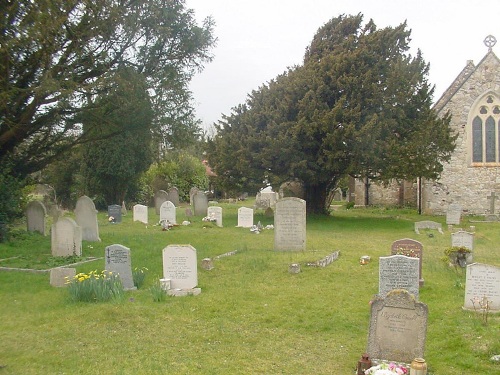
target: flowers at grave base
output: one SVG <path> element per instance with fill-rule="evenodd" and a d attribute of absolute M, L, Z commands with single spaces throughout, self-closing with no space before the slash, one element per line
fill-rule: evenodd
<path fill-rule="evenodd" d="M 123 296 L 123 286 L 118 274 L 114 274 L 105 270 L 99 273 L 95 270 L 88 273 L 79 273 L 72 278 L 67 280 L 68 288 L 67 288 L 70 295 L 70 299 L 74 302 L 103 302 L 111 300 L 121 299 Z"/>
<path fill-rule="evenodd" d="M 395 250 L 395 254 L 393 255 L 403 255 L 409 257 L 419 258 L 419 256 L 417 252 L 416 253 L 414 249 L 410 249 L 401 247 L 397 247 Z"/>
<path fill-rule="evenodd" d="M 207 222 L 211 222 L 215 223 L 217 220 L 215 216 L 215 213 L 211 213 L 210 215 L 203 218 L 202 221 Z"/>
<path fill-rule="evenodd" d="M 174 227 L 174 224 L 171 223 L 167 220 L 164 219 L 159 221 L 158 225 L 162 227 L 162 231 L 167 231 Z"/>
<path fill-rule="evenodd" d="M 396 374 L 401 375 L 408 374 L 409 372 L 407 368 L 405 366 L 396 364 L 397 363 L 390 362 L 392 363 L 383 363 L 372 367 L 365 371 L 365 375 L 392 375 Z"/>
<path fill-rule="evenodd" d="M 113 216 L 109 216 L 108 219 L 109 222 L 111 223 L 115 223 L 116 221 L 116 220 Z"/>

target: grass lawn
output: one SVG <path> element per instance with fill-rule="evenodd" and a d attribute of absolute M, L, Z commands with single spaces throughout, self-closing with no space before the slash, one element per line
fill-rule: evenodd
<path fill-rule="evenodd" d="M 446 230 L 445 217 L 418 216 L 413 210 L 367 209 L 337 210 L 329 217 L 309 217 L 307 224 L 307 252 L 273 252 L 273 230 L 267 230 L 258 235 L 237 227 L 237 209 L 242 206 L 252 207 L 253 200 L 236 204 L 223 204 L 223 229 L 202 222 L 201 217 L 191 218 L 192 225 L 176 227 L 167 232 L 152 224 L 133 223 L 131 211 L 120 224 L 109 224 L 105 213 L 98 213 L 101 243 L 83 243 L 83 257 L 104 257 L 104 247 L 113 244 L 121 244 L 131 249 L 132 268 L 148 268 L 144 286 L 136 291 L 129 291 L 122 302 L 92 303 L 70 303 L 67 289 L 50 287 L 48 273 L 0 272 L 0 329 L 1 335 L 0 374 L 335 374 L 353 374 L 357 361 L 366 349 L 370 314 L 370 301 L 378 291 L 378 257 L 389 255 L 392 242 L 404 238 L 416 239 L 424 244 L 423 269 L 424 286 L 420 290 L 420 300 L 428 305 L 429 311 L 425 358 L 432 375 L 463 374 L 500 374 L 500 364 L 491 362 L 489 357 L 500 353 L 500 314 L 489 315 L 487 325 L 475 313 L 461 310 L 464 303 L 465 270 L 447 267 L 441 260 L 444 249 L 451 245 L 451 233 Z M 162 275 L 162 249 L 169 244 L 190 244 L 197 249 L 198 264 L 203 259 L 238 250 L 236 254 L 213 261 L 216 268 L 208 271 L 198 267 L 198 286 L 203 290 L 199 296 L 171 297 L 155 303 L 149 289 Z M 19 229 L 10 243 L 0 244 L 0 260 L 0 266 L 48 268 L 58 264 L 50 255 L 50 238 Z M 470 223 L 474 218 L 464 217 L 462 228 L 476 227 L 474 261 L 500 266 L 500 223 Z M 419 236 L 413 232 L 413 222 L 432 219 L 443 224 L 444 234 L 423 230 Z M 340 258 L 325 268 L 306 267 L 305 263 L 318 260 L 340 249 Z M 77 273 L 104 269 L 102 259 L 77 266 Z M 290 263 L 301 263 L 302 272 L 294 275 L 287 271 Z M 274 222 L 258 211 L 253 219 L 266 225 Z M 372 261 L 365 266 L 359 265 L 359 257 L 370 254 Z M 177 213 L 178 222 L 185 220 L 182 206 Z M 157 220 L 154 209 L 150 209 L 150 222 Z"/>

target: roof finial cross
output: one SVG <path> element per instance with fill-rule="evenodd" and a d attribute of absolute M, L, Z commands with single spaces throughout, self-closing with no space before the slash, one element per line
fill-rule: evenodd
<path fill-rule="evenodd" d="M 489 35 L 484 39 L 484 43 L 488 48 L 490 52 L 495 45 L 497 41 L 497 39 L 492 35 Z"/>

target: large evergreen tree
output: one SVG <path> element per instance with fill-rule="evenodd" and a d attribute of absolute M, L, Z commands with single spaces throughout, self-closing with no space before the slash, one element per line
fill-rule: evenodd
<path fill-rule="evenodd" d="M 287 180 L 299 180 L 304 186 L 308 212 L 325 213 L 330 205 L 329 194 L 343 176 L 367 177 L 387 181 L 393 178 L 436 177 L 442 169 L 441 163 L 448 159 L 454 147 L 454 138 L 449 129 L 449 118 L 439 119 L 431 108 L 433 90 L 427 82 L 428 67 L 419 51 L 414 57 L 408 53 L 410 36 L 405 24 L 378 30 L 372 21 L 362 26 L 362 15 L 336 17 L 320 28 L 306 51 L 303 65 L 295 67 L 250 94 L 246 103 L 221 120 L 217 127 L 218 133 L 209 144 L 209 162 L 226 184 L 246 184 L 243 177 L 256 183 L 270 182 L 274 187 Z"/>

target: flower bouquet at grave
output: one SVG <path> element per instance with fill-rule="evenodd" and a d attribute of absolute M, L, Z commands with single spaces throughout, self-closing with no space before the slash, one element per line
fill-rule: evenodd
<path fill-rule="evenodd" d="M 215 213 L 211 213 L 210 215 L 203 218 L 202 219 L 203 222 L 207 222 L 216 223 L 217 220 L 215 216 Z"/>
<path fill-rule="evenodd" d="M 383 363 L 372 367 L 365 371 L 365 375 L 392 375 L 396 374 L 400 375 L 407 374 L 409 373 L 408 369 L 404 366 L 396 364 L 392 362 L 390 363 Z"/>
<path fill-rule="evenodd" d="M 447 248 L 444 252 L 445 256 L 442 261 L 448 262 L 451 266 L 465 268 L 468 263 L 469 254 L 471 253 L 471 250 L 463 246 L 454 246 Z"/>

